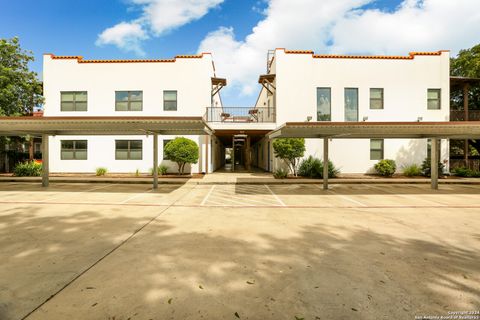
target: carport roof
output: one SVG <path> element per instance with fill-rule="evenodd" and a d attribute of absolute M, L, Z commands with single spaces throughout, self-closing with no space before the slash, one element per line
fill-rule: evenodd
<path fill-rule="evenodd" d="M 468 139 L 480 138 L 480 122 L 466 121 L 460 122 L 287 122 L 276 129 L 268 133 L 269 138 L 295 137 L 310 138 L 345 138 L 349 139 L 356 138 L 435 138 Z"/>
<path fill-rule="evenodd" d="M 0 136 L 15 136 L 28 134 L 35 135 L 45 134 L 54 135 L 144 135 L 148 133 L 156 133 L 168 135 L 197 135 L 209 134 L 212 132 L 211 128 L 207 125 L 202 117 L 84 117 L 76 116 L 74 117 L 0 117 Z"/>

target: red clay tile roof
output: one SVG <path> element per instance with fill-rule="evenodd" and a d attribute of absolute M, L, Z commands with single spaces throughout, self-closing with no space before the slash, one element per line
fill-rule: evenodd
<path fill-rule="evenodd" d="M 416 56 L 438 56 L 442 54 L 442 52 L 447 52 L 450 50 L 442 50 L 435 52 L 410 52 L 408 56 L 399 56 L 377 55 L 347 55 L 325 54 L 314 54 L 314 51 L 306 50 L 287 50 L 283 48 L 279 48 L 276 50 L 283 50 L 287 54 L 310 54 L 314 58 L 322 58 L 345 59 L 389 59 L 408 60 L 412 60 Z"/>
<path fill-rule="evenodd" d="M 83 60 L 83 56 L 57 56 L 53 54 L 46 54 L 51 56 L 52 59 L 76 59 L 78 63 L 135 63 L 158 62 L 174 62 L 178 59 L 197 59 L 201 58 L 205 55 L 211 53 L 204 53 L 196 55 L 178 55 L 174 57 L 176 58 L 170 59 L 124 59 L 102 60 L 98 59 L 90 60 Z"/>

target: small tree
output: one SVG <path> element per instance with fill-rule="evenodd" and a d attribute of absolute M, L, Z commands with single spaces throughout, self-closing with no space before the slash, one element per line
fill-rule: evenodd
<path fill-rule="evenodd" d="M 189 139 L 182 137 L 178 137 L 168 143 L 164 148 L 164 153 L 168 159 L 177 163 L 178 167 L 179 174 L 183 176 L 184 168 L 187 163 L 197 163 L 199 156 L 199 149 L 197 144 L 193 141 Z"/>
<path fill-rule="evenodd" d="M 297 167 L 301 158 L 303 157 L 305 150 L 305 139 L 301 138 L 280 138 L 273 141 L 273 147 L 275 156 L 285 161 L 289 168 L 296 177 L 297 175 Z"/>

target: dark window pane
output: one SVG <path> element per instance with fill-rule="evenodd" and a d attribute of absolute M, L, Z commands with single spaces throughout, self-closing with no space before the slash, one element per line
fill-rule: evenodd
<path fill-rule="evenodd" d="M 130 143 L 130 148 L 133 149 L 142 149 L 142 140 L 131 140 Z"/>
<path fill-rule="evenodd" d="M 61 149 L 63 150 L 67 149 L 69 150 L 73 150 L 74 146 L 74 141 L 72 140 L 62 140 L 61 143 Z"/>
<path fill-rule="evenodd" d="M 370 159 L 373 160 L 381 160 L 383 159 L 382 152 L 381 150 L 371 150 L 370 153 Z"/>
<path fill-rule="evenodd" d="M 164 101 L 164 110 L 167 111 L 176 111 L 177 109 L 177 102 L 175 101 Z"/>
<path fill-rule="evenodd" d="M 75 143 L 75 147 L 77 150 L 82 149 L 87 149 L 87 140 L 77 140 Z"/>
<path fill-rule="evenodd" d="M 87 102 L 87 92 L 83 92 L 79 91 L 81 92 L 75 92 L 75 101 L 80 102 Z"/>
<path fill-rule="evenodd" d="M 371 88 L 370 91 L 370 109 L 383 109 L 383 89 L 381 88 Z"/>
<path fill-rule="evenodd" d="M 439 89 L 428 89 L 427 96 L 427 109 L 432 110 L 437 110 L 441 109 L 441 90 Z"/>
<path fill-rule="evenodd" d="M 130 160 L 142 160 L 142 151 L 141 149 L 139 150 L 131 150 L 130 153 Z"/>
<path fill-rule="evenodd" d="M 167 111 L 176 111 L 177 109 L 177 91 L 164 91 L 164 110 Z"/>
<path fill-rule="evenodd" d="M 116 140 L 116 149 L 119 150 L 128 150 L 128 140 Z"/>

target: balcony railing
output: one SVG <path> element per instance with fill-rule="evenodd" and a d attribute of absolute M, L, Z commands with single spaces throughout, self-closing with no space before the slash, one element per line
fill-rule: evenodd
<path fill-rule="evenodd" d="M 451 110 L 450 113 L 450 121 L 466 121 L 465 116 L 465 111 L 461 110 Z M 480 110 L 469 110 L 468 113 L 468 121 L 480 121 Z"/>
<path fill-rule="evenodd" d="M 263 107 L 256 108 L 240 107 L 206 107 L 205 120 L 208 122 L 237 123 L 258 123 L 275 122 L 275 108 Z"/>

